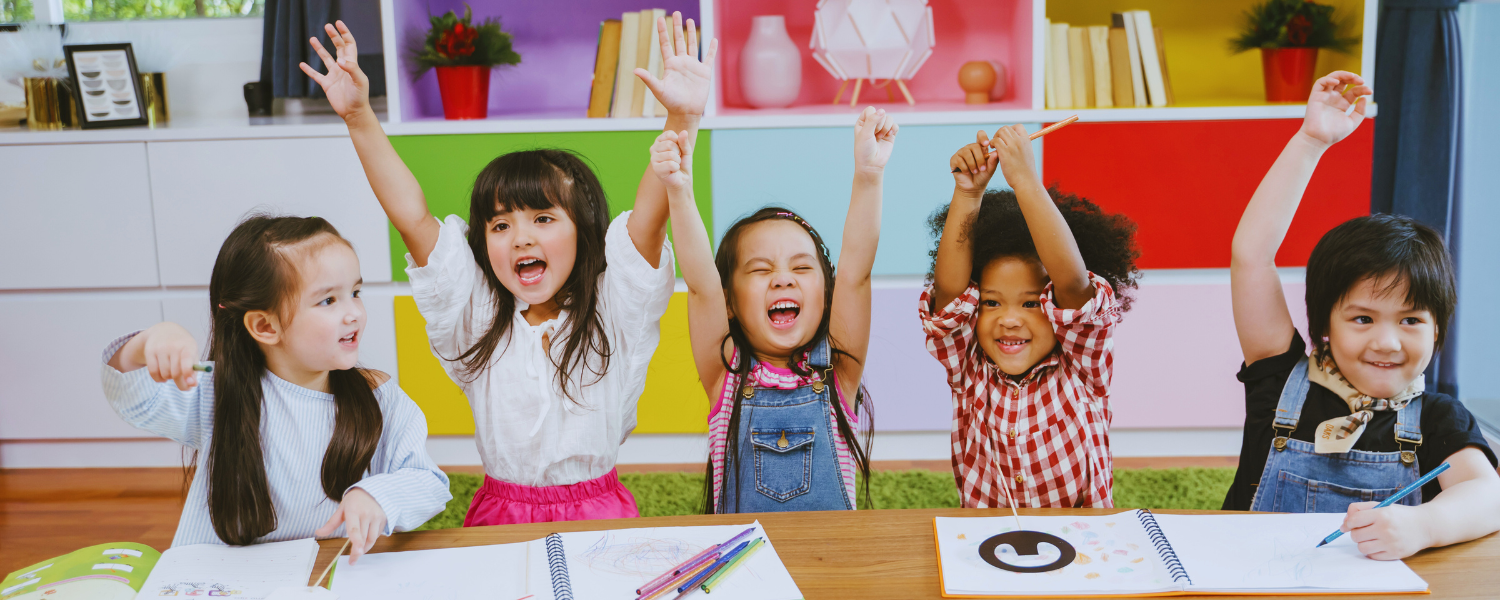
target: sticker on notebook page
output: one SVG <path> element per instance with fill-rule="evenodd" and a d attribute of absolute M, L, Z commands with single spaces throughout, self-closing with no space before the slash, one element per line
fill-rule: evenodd
<path fill-rule="evenodd" d="M 1036 573 L 1052 571 L 1063 568 L 1072 563 L 1077 556 L 1077 552 L 1073 546 L 1062 538 L 1052 534 L 1036 531 L 1019 530 L 998 534 L 987 539 L 980 545 L 979 552 L 980 556 L 986 563 L 1003 570 L 1020 573 Z M 1008 545 L 1012 552 L 1004 552 L 1005 559 L 1001 558 L 1001 545 Z M 1056 557 L 1050 562 L 1041 562 Z M 1052 550 L 1043 550 L 1048 546 Z"/>

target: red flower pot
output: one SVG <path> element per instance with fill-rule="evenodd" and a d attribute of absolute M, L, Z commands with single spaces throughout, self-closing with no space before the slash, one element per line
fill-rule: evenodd
<path fill-rule="evenodd" d="M 449 120 L 484 119 L 487 115 L 488 94 L 490 85 L 491 66 L 436 66 L 436 71 L 445 118 Z"/>
<path fill-rule="evenodd" d="M 1318 48 L 1279 48 L 1273 49 L 1261 48 L 1266 102 L 1296 102 L 1303 103 L 1308 100 L 1316 76 L 1315 72 Z"/>

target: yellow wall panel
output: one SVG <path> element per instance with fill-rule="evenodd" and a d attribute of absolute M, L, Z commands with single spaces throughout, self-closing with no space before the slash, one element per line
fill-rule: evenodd
<path fill-rule="evenodd" d="M 476 430 L 468 400 L 462 391 L 448 376 L 431 350 L 425 331 L 425 321 L 419 313 L 412 296 L 395 296 L 394 301 L 394 312 L 397 348 L 397 361 L 401 388 L 413 399 L 426 415 L 430 435 L 472 435 Z"/>
<path fill-rule="evenodd" d="M 638 405 L 638 418 L 637 433 L 703 433 L 707 431 L 708 400 L 698 379 L 689 341 L 687 310 L 687 292 L 680 292 L 673 295 L 668 309 L 661 322 L 661 341 L 648 369 L 648 379 Z"/>
<path fill-rule="evenodd" d="M 692 358 L 687 326 L 686 293 L 678 293 L 673 296 L 661 326 L 661 342 L 648 368 L 648 377 L 644 392 L 638 404 L 637 433 L 705 433 L 708 403 L 697 376 Z M 426 414 L 430 435 L 473 435 L 475 428 L 468 400 L 443 370 L 431 351 L 425 331 L 425 324 L 411 296 L 397 296 L 394 301 L 399 377 L 402 387 Z"/>
<path fill-rule="evenodd" d="M 1230 54 L 1229 41 L 1240 34 L 1245 12 L 1260 0 L 1066 0 L 1047 2 L 1046 15 L 1053 23 L 1067 23 L 1073 26 L 1109 25 L 1111 13 L 1129 10 L 1146 10 L 1150 12 L 1153 26 L 1162 28 L 1169 76 L 1178 106 L 1264 104 L 1264 91 L 1260 51 L 1253 50 L 1238 54 Z M 1364 16 L 1364 0 L 1318 0 L 1335 7 L 1334 20 L 1341 25 L 1341 35 L 1361 36 Z M 1319 52 L 1316 72 L 1321 75 L 1336 70 L 1345 70 L 1364 75 L 1361 65 L 1361 44 L 1354 44 L 1347 55 L 1327 50 Z"/>

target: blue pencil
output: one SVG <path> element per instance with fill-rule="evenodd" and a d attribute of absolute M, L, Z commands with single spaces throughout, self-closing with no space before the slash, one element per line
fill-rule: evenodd
<path fill-rule="evenodd" d="M 715 571 L 731 560 L 748 546 L 750 542 L 746 541 L 741 543 L 728 552 L 724 554 L 713 564 L 706 569 L 700 571 L 698 575 L 678 589 L 680 595 L 696 587 L 709 577 Z"/>
<path fill-rule="evenodd" d="M 1402 489 L 1373 508 L 1383 508 L 1391 505 L 1428 483 L 1450 467 L 1451 465 L 1445 462 L 1432 470 L 1427 474 Z M 1345 533 L 1340 529 L 1327 536 L 1317 547 L 1321 547 L 1332 542 Z"/>

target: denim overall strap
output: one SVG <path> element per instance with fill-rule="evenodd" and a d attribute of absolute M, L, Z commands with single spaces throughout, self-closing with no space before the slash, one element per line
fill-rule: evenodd
<path fill-rule="evenodd" d="M 1276 434 L 1250 507 L 1252 511 L 1309 513 L 1316 512 L 1346 512 L 1349 503 L 1384 500 L 1420 476 L 1413 451 L 1389 452 L 1351 451 L 1340 453 L 1317 453 L 1315 443 L 1292 439 L 1310 384 L 1307 377 L 1308 359 L 1302 359 L 1290 374 L 1278 404 L 1274 424 Z M 1398 413 L 1397 437 L 1411 443 L 1420 443 L 1420 402 L 1415 400 Z M 1419 490 L 1398 502 L 1403 505 L 1418 506 L 1423 501 Z"/>
<path fill-rule="evenodd" d="M 1420 431 L 1420 421 L 1423 396 L 1414 398 L 1398 411 L 1395 428 L 1395 436 L 1400 452 L 1402 462 L 1408 464 L 1414 464 L 1416 447 L 1422 445 L 1422 435 Z M 1408 450 L 1407 443 L 1413 445 Z"/>
<path fill-rule="evenodd" d="M 753 382 L 744 382 L 738 400 L 741 410 L 737 431 L 727 432 L 737 438 L 733 477 L 727 474 L 721 490 L 717 513 L 847 510 L 854 508 L 845 488 L 842 471 L 834 442 L 837 431 L 829 424 L 836 392 L 832 383 L 817 379 L 806 385 L 791 389 L 753 387 Z M 820 370 L 820 377 L 828 377 L 829 348 L 826 339 L 817 344 L 808 359 L 808 366 Z"/>

